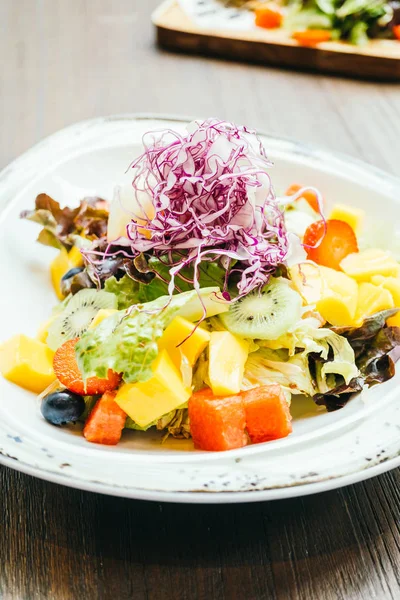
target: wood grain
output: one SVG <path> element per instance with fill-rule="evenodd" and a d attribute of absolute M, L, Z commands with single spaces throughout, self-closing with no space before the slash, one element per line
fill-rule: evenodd
<path fill-rule="evenodd" d="M 281 28 L 269 30 L 259 28 L 249 31 L 216 29 L 210 27 L 206 29 L 199 28 L 186 14 L 177 0 L 165 0 L 153 17 L 153 21 L 157 27 L 157 37 L 159 45 L 164 48 L 192 53 L 222 57 L 282 67 L 292 67 L 309 71 L 318 71 L 371 79 L 400 81 L 400 46 L 396 40 L 374 40 L 361 47 L 338 41 L 331 41 L 320 44 L 316 47 L 302 47 L 290 37 L 290 33 Z"/>
<path fill-rule="evenodd" d="M 0 598 L 7 600 L 145 599 L 332 600 L 395 599 L 400 597 L 400 480 L 399 471 L 338 491 L 301 499 L 256 505 L 222 506 L 183 506 L 136 502 L 81 492 L 37 480 L 0 467 Z M 0 5 L 0 54 L 3 58 L 0 73 L 0 167 L 47 135 L 76 121 L 105 114 L 125 112 L 157 112 L 221 117 L 349 154 L 398 174 L 400 154 L 400 90 L 396 85 L 364 83 L 167 53 L 156 50 L 150 16 L 158 0 L 119 0 L 1 0 Z"/>

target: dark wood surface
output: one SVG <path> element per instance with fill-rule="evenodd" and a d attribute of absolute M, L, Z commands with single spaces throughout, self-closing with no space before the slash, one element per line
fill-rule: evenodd
<path fill-rule="evenodd" d="M 188 599 L 368 600 L 400 597 L 399 471 L 345 489 L 297 500 L 240 506 L 184 506 L 137 502 L 81 492 L 50 484 L 0 467 L 0 597 L 8 600 L 63 599 Z M 43 137 L 78 120 L 111 113 L 145 111 L 206 116 L 215 115 L 283 135 L 288 135 L 356 156 L 396 174 L 400 161 L 400 88 L 394 85 L 364 83 L 164 53 L 155 49 L 149 15 L 157 0 L 0 0 L 0 167 Z"/>
<path fill-rule="evenodd" d="M 184 11 L 178 0 L 166 0 L 155 17 L 159 45 L 164 48 L 209 56 L 225 57 L 230 59 L 283 67 L 292 67 L 307 71 L 347 75 L 358 78 L 370 78 L 375 80 L 400 81 L 400 47 L 397 40 L 387 41 L 375 41 L 365 46 L 354 46 L 338 41 L 333 41 L 313 47 L 302 47 L 291 39 L 290 33 L 283 29 L 264 29 L 258 28 L 244 33 L 239 30 L 225 29 L 215 30 L 212 26 L 205 29 L 198 26 Z"/>

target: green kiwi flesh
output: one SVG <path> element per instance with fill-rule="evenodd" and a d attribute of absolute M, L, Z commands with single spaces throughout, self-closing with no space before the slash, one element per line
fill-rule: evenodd
<path fill-rule="evenodd" d="M 273 279 L 265 286 L 232 303 L 228 312 L 220 315 L 220 319 L 225 327 L 232 333 L 244 338 L 273 340 L 288 332 L 301 317 L 302 303 L 301 296 L 291 288 L 289 282 L 283 278 Z"/>
<path fill-rule="evenodd" d="M 47 344 L 51 349 L 55 350 L 68 340 L 78 338 L 87 330 L 97 313 L 101 309 L 117 309 L 117 299 L 115 295 L 108 292 L 91 289 L 83 289 L 73 296 L 65 308 L 54 321 L 49 328 L 47 340 Z"/>

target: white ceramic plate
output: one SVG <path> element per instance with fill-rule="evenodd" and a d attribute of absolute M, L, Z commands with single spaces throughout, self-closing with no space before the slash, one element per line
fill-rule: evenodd
<path fill-rule="evenodd" d="M 0 461 L 8 466 L 45 479 L 88 490 L 130 497 L 179 502 L 237 502 L 275 499 L 318 492 L 364 479 L 400 464 L 400 414 L 396 403 L 398 376 L 391 381 L 355 396 L 344 409 L 330 414 L 316 408 L 312 400 L 293 399 L 294 431 L 290 438 L 220 454 L 193 451 L 191 442 L 172 440 L 161 446 L 159 435 L 153 433 L 125 432 L 121 445 L 111 448 L 87 444 L 77 427 L 62 429 L 51 426 L 42 419 L 34 395 L 0 379 Z M 55 134 L 23 155 L 0 174 L 0 277 L 2 293 L 0 297 L 0 342 L 20 331 L 34 336 L 40 322 L 47 318 L 55 301 L 49 281 L 48 266 L 54 252 L 35 243 L 38 230 L 33 224 L 18 220 L 20 211 L 33 205 L 36 194 L 45 191 L 64 204 L 76 203 L 85 195 L 99 195 L 110 199 L 113 187 L 123 176 L 132 159 L 139 153 L 141 137 L 148 130 L 170 128 L 183 131 L 186 121 L 142 116 L 122 116 L 84 122 Z M 293 181 L 308 181 L 320 188 L 329 201 L 341 200 L 366 209 L 369 219 L 384 219 L 393 224 L 399 215 L 400 182 L 381 172 L 351 159 L 316 150 L 294 142 L 264 135 L 263 140 L 269 156 L 276 164 L 271 176 L 277 189 L 283 188 Z"/>

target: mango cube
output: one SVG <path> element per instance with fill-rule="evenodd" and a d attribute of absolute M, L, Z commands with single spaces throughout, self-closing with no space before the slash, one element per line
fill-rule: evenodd
<path fill-rule="evenodd" d="M 153 365 L 153 375 L 149 381 L 130 384 L 123 384 L 118 391 L 115 400 L 122 410 L 124 410 L 133 421 L 142 427 L 146 427 L 154 421 L 187 402 L 191 394 L 191 390 L 185 388 L 179 373 L 167 352 L 164 349 L 159 355 Z"/>
<path fill-rule="evenodd" d="M 185 356 L 191 366 L 195 364 L 198 358 L 209 342 L 210 338 L 210 333 L 200 327 L 195 328 L 195 325 L 189 321 L 181 317 L 176 317 L 165 330 L 158 343 L 160 352 L 165 349 L 179 371 L 180 370 L 182 354 Z"/>
<path fill-rule="evenodd" d="M 383 310 L 389 309 L 394 307 L 393 297 L 388 290 L 363 281 L 359 285 L 358 302 L 355 317 L 356 324 L 361 324 L 365 318 Z"/>
<path fill-rule="evenodd" d="M 63 247 L 53 261 L 51 262 L 50 269 L 52 284 L 57 296 L 62 301 L 64 297 L 61 291 L 61 279 L 71 268 L 83 266 L 83 258 L 79 248 L 74 246 L 69 252 Z"/>
<path fill-rule="evenodd" d="M 215 396 L 236 394 L 240 392 L 243 379 L 245 364 L 247 360 L 249 351 L 249 343 L 245 340 L 239 338 L 227 331 L 218 331 L 210 333 L 209 354 L 209 377 L 212 390 Z"/>
<path fill-rule="evenodd" d="M 317 310 L 327 322 L 335 326 L 353 325 L 358 299 L 358 286 L 355 280 L 341 272 L 324 266 L 320 266 L 320 271 L 323 282 L 323 287 L 322 296 L 316 305 Z"/>
<path fill-rule="evenodd" d="M 384 288 L 389 291 L 392 296 L 394 303 L 394 307 L 398 308 L 400 309 L 400 278 L 396 278 L 392 277 L 386 278 L 382 276 L 378 275 L 372 278 L 371 281 L 374 284 Z M 387 321 L 387 325 L 395 327 L 400 327 L 400 310 L 397 314 L 391 317 Z"/>
<path fill-rule="evenodd" d="M 305 305 L 316 304 L 320 299 L 322 295 L 322 289 L 323 283 L 319 266 L 315 264 L 305 263 L 302 263 L 295 265 L 289 269 L 289 274 L 295 289 L 299 292 L 303 299 Z"/>
<path fill-rule="evenodd" d="M 56 379 L 53 368 L 53 351 L 48 348 L 46 344 L 23 335 L 17 335 L 6 342 L 0 345 L 0 371 L 6 379 L 26 389 L 36 393 L 41 393 Z"/>
<path fill-rule="evenodd" d="M 365 217 L 365 213 L 363 210 L 343 204 L 335 204 L 332 209 L 328 219 L 340 220 L 346 222 L 355 232 L 359 232 L 362 228 L 363 222 Z"/>
<path fill-rule="evenodd" d="M 97 327 L 103 321 L 107 318 L 113 315 L 118 310 L 114 309 L 100 309 L 89 326 L 88 329 L 93 329 Z"/>
<path fill-rule="evenodd" d="M 346 274 L 360 282 L 369 282 L 374 275 L 381 275 L 386 277 L 397 276 L 399 273 L 399 265 L 390 252 L 379 249 L 368 249 L 360 252 L 350 254 L 342 260 L 340 265 L 342 269 Z"/>

